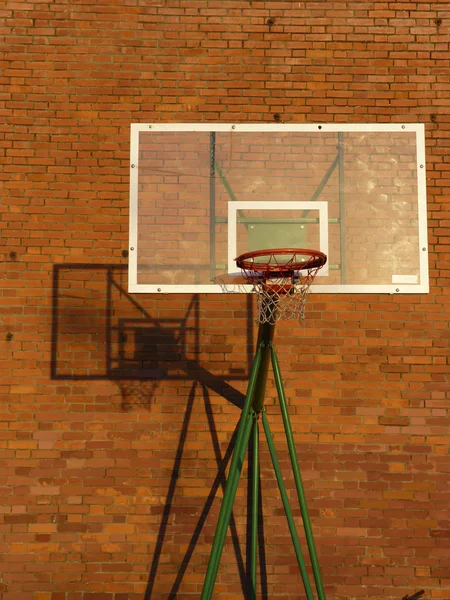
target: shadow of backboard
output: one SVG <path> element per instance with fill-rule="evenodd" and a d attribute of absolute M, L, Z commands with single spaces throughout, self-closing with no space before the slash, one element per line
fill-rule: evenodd
<path fill-rule="evenodd" d="M 198 372 L 219 376 L 225 380 L 247 380 L 253 353 L 253 310 L 251 297 L 241 298 L 246 310 L 235 311 L 233 326 L 228 340 L 220 339 L 220 345 L 228 345 L 231 357 L 234 350 L 239 360 L 231 359 L 229 365 L 218 361 L 216 366 L 207 356 L 214 351 L 214 335 L 209 331 L 211 320 L 208 310 L 201 307 L 202 297 L 197 294 L 180 294 L 176 300 L 172 297 L 169 304 L 162 301 L 163 297 L 154 295 L 139 295 L 139 302 L 125 290 L 127 267 L 120 265 L 96 264 L 54 264 L 53 277 L 51 368 L 51 379 L 110 380 L 175 380 L 198 379 Z M 201 322 L 203 317 L 208 318 L 208 325 L 202 333 Z"/>

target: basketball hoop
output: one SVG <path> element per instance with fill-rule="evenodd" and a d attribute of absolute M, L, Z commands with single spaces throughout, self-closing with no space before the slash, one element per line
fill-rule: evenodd
<path fill-rule="evenodd" d="M 318 271 L 326 264 L 327 258 L 322 252 L 304 249 L 283 248 L 256 251 L 245 253 L 235 259 L 237 266 L 241 268 L 242 276 L 253 285 L 253 290 L 257 296 L 259 323 L 275 324 L 278 320 L 303 319 L 306 301 L 312 283 Z"/>

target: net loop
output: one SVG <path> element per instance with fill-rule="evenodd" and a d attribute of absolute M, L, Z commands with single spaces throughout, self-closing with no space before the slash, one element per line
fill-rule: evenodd
<path fill-rule="evenodd" d="M 304 320 L 306 300 L 315 277 L 320 269 L 326 264 L 327 258 L 325 254 L 319 251 L 300 249 L 284 248 L 282 249 L 271 249 L 245 253 L 235 259 L 237 266 L 241 268 L 242 276 L 252 285 L 257 297 L 258 319 L 260 323 L 274 324 L 280 320 Z"/>

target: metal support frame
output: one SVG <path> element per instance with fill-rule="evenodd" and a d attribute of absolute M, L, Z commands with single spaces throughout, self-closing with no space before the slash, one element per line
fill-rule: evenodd
<path fill-rule="evenodd" d="M 210 132 L 210 192 L 209 196 L 210 206 L 210 280 L 213 284 L 215 281 L 216 267 L 216 229 L 215 225 L 216 217 L 216 188 L 215 184 L 216 170 L 216 162 L 215 158 L 216 150 L 216 132 Z"/>
<path fill-rule="evenodd" d="M 338 132 L 338 138 L 337 153 L 335 157 L 311 198 L 310 202 L 316 202 L 336 169 L 338 169 L 338 178 L 340 211 L 339 218 L 328 218 L 328 223 L 335 223 L 340 224 L 340 252 L 341 256 L 339 264 L 330 266 L 330 268 L 341 270 L 341 283 L 346 283 L 346 267 L 345 263 L 346 251 L 344 234 L 345 226 L 345 211 L 344 172 L 344 132 Z M 217 173 L 231 200 L 236 203 L 238 199 L 222 170 L 220 162 L 216 160 L 216 133 L 211 131 L 210 136 L 210 253 L 210 281 L 214 282 L 217 267 L 215 248 L 216 224 L 228 221 L 228 218 L 216 217 L 215 203 L 216 199 L 215 192 L 215 183 L 214 179 Z M 294 224 L 320 222 L 319 218 L 309 218 L 310 209 L 305 209 L 299 219 L 280 219 L 244 218 L 242 211 L 238 210 L 239 223 L 243 224 L 248 229 L 249 225 L 261 223 L 270 224 Z"/>
<path fill-rule="evenodd" d="M 262 423 L 288 524 L 307 599 L 315 600 L 310 582 L 288 496 L 278 460 L 273 439 L 264 406 L 264 397 L 267 380 L 269 364 L 271 364 L 275 380 L 295 483 L 318 600 L 325 600 L 325 595 L 302 482 L 279 364 L 273 344 L 274 326 L 265 324 L 259 327 L 258 343 L 247 392 L 238 428 L 237 437 L 215 534 L 201 596 L 201 600 L 210 600 L 213 593 L 227 531 L 231 516 L 240 476 L 251 434 L 253 431 L 253 459 L 251 488 L 252 492 L 250 539 L 250 566 L 249 599 L 256 600 L 257 584 L 257 573 L 259 494 L 259 418 L 262 417 Z"/>
<path fill-rule="evenodd" d="M 343 132 L 338 132 L 338 139 L 337 153 L 338 175 L 339 197 L 340 246 L 340 260 L 339 260 L 341 275 L 341 284 L 345 284 L 347 280 L 346 251 L 345 235 L 346 219 L 345 194 L 345 181 L 344 158 L 344 136 Z"/>

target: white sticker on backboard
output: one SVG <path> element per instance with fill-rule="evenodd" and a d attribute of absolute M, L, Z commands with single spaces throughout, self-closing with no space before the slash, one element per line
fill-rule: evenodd
<path fill-rule="evenodd" d="M 394 275 L 396 274 L 392 275 L 392 283 L 395 284 L 417 284 L 418 282 L 418 276 L 416 275 Z"/>

